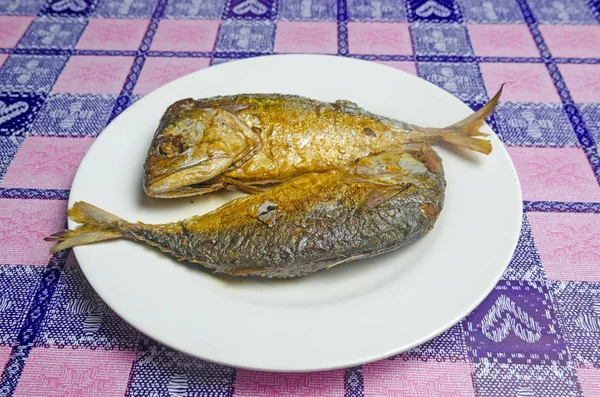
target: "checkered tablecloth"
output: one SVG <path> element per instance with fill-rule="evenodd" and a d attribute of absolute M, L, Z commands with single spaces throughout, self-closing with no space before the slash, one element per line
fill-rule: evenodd
<path fill-rule="evenodd" d="M 529 397 L 600 396 L 600 155 L 600 0 L 563 0 L 157 0 L 0 0 L 0 364 L 2 369 L 0 396 L 282 396 Z M 505 81 L 510 82 L 490 124 L 509 149 L 522 183 L 525 207 L 521 237 L 509 267 L 493 292 L 473 313 L 439 337 L 397 357 L 351 369 L 305 374 L 261 373 L 212 364 L 173 351 L 141 335 L 116 316 L 90 288 L 70 251 L 50 256 L 44 237 L 64 227 L 70 184 L 81 159 L 102 128 L 137 99 L 174 78 L 211 65 L 256 55 L 293 52 L 326 53 L 375 61 L 413 73 L 444 88 L 476 109 Z"/>

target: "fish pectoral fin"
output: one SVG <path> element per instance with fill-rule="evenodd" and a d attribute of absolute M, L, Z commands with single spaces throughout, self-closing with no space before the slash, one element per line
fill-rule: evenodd
<path fill-rule="evenodd" d="M 381 187 L 383 186 L 377 186 L 366 196 L 361 204 L 358 208 L 358 211 L 363 212 L 373 209 L 402 193 L 410 187 L 413 183 L 407 183 L 401 185 Z"/>
<path fill-rule="evenodd" d="M 356 255 L 346 258 L 340 260 L 331 264 L 324 269 L 330 269 L 338 265 L 348 262 L 360 259 L 366 255 L 364 254 L 359 254 L 361 255 Z"/>
<path fill-rule="evenodd" d="M 222 181 L 227 189 L 232 190 L 236 190 L 248 194 L 254 194 L 263 192 L 266 190 L 256 186 L 248 184 L 232 178 L 223 178 Z"/>
<path fill-rule="evenodd" d="M 370 175 L 353 174 L 349 174 L 344 177 L 343 181 L 349 183 L 367 183 L 380 186 L 398 186 L 399 182 L 399 178 L 405 178 L 405 176 L 398 173 L 391 172 L 387 173 L 381 173 Z"/>

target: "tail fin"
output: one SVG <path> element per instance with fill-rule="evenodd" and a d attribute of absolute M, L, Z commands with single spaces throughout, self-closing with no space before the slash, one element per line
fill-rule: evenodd
<path fill-rule="evenodd" d="M 492 149 L 491 143 L 487 140 L 474 137 L 484 137 L 488 135 L 479 131 L 485 120 L 494 110 L 498 102 L 502 92 L 504 83 L 494 97 L 485 105 L 475 113 L 460 121 L 445 128 L 441 129 L 438 138 L 449 143 L 467 148 L 479 152 L 486 154 L 491 153 Z"/>
<path fill-rule="evenodd" d="M 110 239 L 118 238 L 123 236 L 123 226 L 128 223 L 120 218 L 103 210 L 85 202 L 79 202 L 75 203 L 68 211 L 68 215 L 75 221 L 82 224 L 73 230 L 67 230 L 55 234 L 45 239 L 45 241 L 59 241 L 60 243 L 50 249 L 51 253 L 54 253 L 72 247 Z"/>

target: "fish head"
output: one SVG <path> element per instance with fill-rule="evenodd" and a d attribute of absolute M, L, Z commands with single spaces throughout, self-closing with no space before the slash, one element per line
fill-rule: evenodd
<path fill-rule="evenodd" d="M 232 112 L 224 109 L 204 108 L 198 107 L 193 99 L 186 99 L 177 102 L 170 106 L 162 117 L 160 124 L 149 149 L 144 166 L 144 190 L 151 197 L 181 197 L 195 195 L 217 190 L 224 187 L 217 182 L 221 175 L 252 152 L 261 141 L 254 131 Z"/>

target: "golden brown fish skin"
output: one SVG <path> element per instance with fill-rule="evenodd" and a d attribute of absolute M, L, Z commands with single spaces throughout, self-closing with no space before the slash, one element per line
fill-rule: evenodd
<path fill-rule="evenodd" d="M 267 191 L 237 199 L 210 213 L 169 224 L 153 225 L 126 222 L 107 213 L 101 213 L 99 217 L 86 215 L 89 204 L 77 204 L 69 213 L 75 221 L 85 223 L 83 233 L 68 231 L 58 236 L 57 240 L 65 240 L 53 250 L 91 242 L 98 232 L 98 240 L 124 237 L 148 243 L 180 259 L 198 263 L 215 271 L 232 275 L 255 275 L 269 277 L 292 277 L 304 275 L 348 261 L 375 255 L 409 244 L 422 236 L 432 228 L 442 208 L 445 184 L 439 156 L 427 145 L 419 147 L 406 147 L 405 151 L 395 150 L 364 158 L 350 167 L 321 173 L 309 173 L 283 183 Z"/>
<path fill-rule="evenodd" d="M 248 94 L 195 100 L 187 99 L 175 103 L 166 111 L 157 130 L 146 160 L 144 186 L 146 193 L 156 197 L 175 197 L 200 194 L 228 187 L 252 192 L 252 185 L 283 181 L 307 172 L 321 172 L 347 165 L 362 157 L 414 142 L 431 143 L 442 140 L 487 153 L 491 150 L 490 142 L 472 137 L 485 135 L 477 131 L 487 116 L 492 113 L 501 91 L 467 124 L 457 124 L 444 129 L 424 128 L 370 113 L 347 101 L 328 103 L 298 96 L 274 94 Z M 169 153 L 160 150 L 161 145 L 166 148 Z"/>
<path fill-rule="evenodd" d="M 255 131 L 260 136 L 261 146 L 246 162 L 224 173 L 224 176 L 248 183 L 259 182 L 266 180 L 281 181 L 306 172 L 318 172 L 349 163 L 359 158 L 410 142 L 409 135 L 414 129 L 410 125 L 385 118 L 366 112 L 352 102 L 342 101 L 327 103 L 292 95 L 263 95 L 257 94 L 199 100 L 198 107 L 239 109 L 235 115 Z"/>
<path fill-rule="evenodd" d="M 176 169 L 181 166 L 168 157 L 163 156 L 158 148 L 165 147 L 180 151 L 188 150 L 193 152 L 192 157 L 197 158 L 216 156 L 214 152 L 205 157 L 206 150 L 197 146 L 206 141 L 222 144 L 220 153 L 227 152 L 232 154 L 226 167 L 218 167 L 220 180 L 227 179 L 231 182 L 252 183 L 279 182 L 306 172 L 317 172 L 348 163 L 368 154 L 401 144 L 401 134 L 390 134 L 391 126 L 382 122 L 376 116 L 359 113 L 358 108 L 347 103 L 330 104 L 296 96 L 271 94 L 257 94 L 214 98 L 195 101 L 189 99 L 177 102 L 169 108 L 162 119 L 145 164 L 145 188 L 150 195 L 154 195 L 151 186 L 161 176 L 162 170 Z M 191 141 L 189 124 L 181 122 L 188 119 L 207 120 L 211 113 L 203 109 L 219 109 L 236 118 L 254 134 L 258 141 L 256 145 L 245 146 L 241 140 L 230 142 L 240 135 L 232 124 L 226 125 L 227 129 L 222 131 L 221 139 L 203 136 L 196 144 L 182 144 L 183 140 Z M 218 179 L 205 185 L 219 185 Z M 201 170 L 193 175 L 210 174 Z"/>

